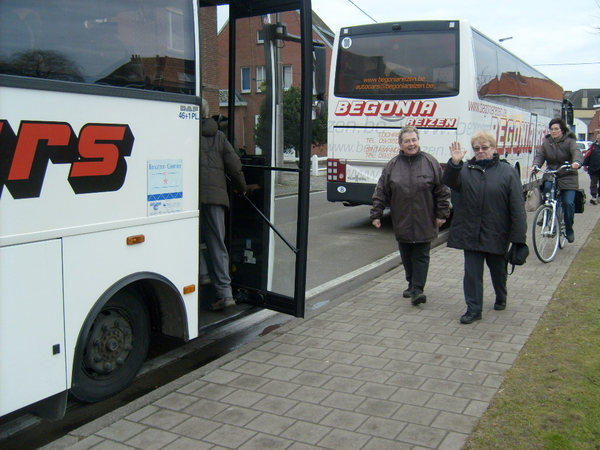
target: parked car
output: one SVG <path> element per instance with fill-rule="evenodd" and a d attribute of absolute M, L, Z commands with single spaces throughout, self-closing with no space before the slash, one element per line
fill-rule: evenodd
<path fill-rule="evenodd" d="M 578 141 L 576 142 L 579 148 L 582 153 L 584 158 L 585 158 L 587 151 L 589 150 L 592 143 L 591 141 Z"/>

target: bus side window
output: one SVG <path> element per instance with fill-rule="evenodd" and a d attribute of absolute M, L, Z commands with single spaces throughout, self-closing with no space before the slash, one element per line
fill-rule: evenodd
<path fill-rule="evenodd" d="M 6 63 L 7 60 L 15 58 L 19 53 L 34 50 L 39 43 L 42 22 L 38 11 L 29 7 L 25 6 L 18 2 L 2 2 L 0 5 L 0 64 Z"/>
<path fill-rule="evenodd" d="M 86 21 L 86 26 L 89 39 L 89 57 L 86 63 L 87 74 L 90 78 L 91 83 L 130 87 L 144 87 L 147 83 L 140 57 L 133 46 L 125 44 L 119 37 L 119 24 L 109 18 L 106 23 L 95 24 L 91 21 Z"/>

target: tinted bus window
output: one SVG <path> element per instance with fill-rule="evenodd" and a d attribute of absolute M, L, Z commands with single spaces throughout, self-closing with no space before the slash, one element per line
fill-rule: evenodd
<path fill-rule="evenodd" d="M 425 98 L 458 95 L 458 59 L 457 44 L 458 36 L 457 32 L 411 32 L 347 36 L 341 38 L 337 64 L 337 78 L 335 82 L 335 95 L 340 97 L 371 98 Z"/>
<path fill-rule="evenodd" d="M 475 31 L 473 33 L 477 81 L 477 90 L 479 98 L 529 110 L 551 117 L 555 116 L 562 99 L 562 88 L 544 75 L 496 44 Z"/>
<path fill-rule="evenodd" d="M 191 15 L 190 2 L 182 0 L 169 0 L 143 4 L 126 0 L 62 0 L 59 8 L 56 1 L 0 0 L 0 73 L 39 78 L 170 92 L 193 94 L 195 90 L 193 22 Z"/>

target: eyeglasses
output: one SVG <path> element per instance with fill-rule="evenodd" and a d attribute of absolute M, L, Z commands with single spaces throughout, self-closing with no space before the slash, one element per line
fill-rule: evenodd
<path fill-rule="evenodd" d="M 492 147 L 488 146 L 482 146 L 480 147 L 476 146 L 472 148 L 474 149 L 472 150 L 477 151 L 481 151 L 479 150 L 486 151 L 487 151 Z"/>

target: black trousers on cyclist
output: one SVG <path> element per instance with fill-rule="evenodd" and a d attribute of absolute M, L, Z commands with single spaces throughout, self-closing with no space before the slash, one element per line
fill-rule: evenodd
<path fill-rule="evenodd" d="M 414 291 L 423 292 L 427 278 L 430 260 L 430 250 L 431 242 L 421 243 L 407 243 L 399 242 L 399 250 L 403 266 L 404 266 L 405 274 L 409 289 Z"/>
<path fill-rule="evenodd" d="M 600 171 L 598 172 L 588 173 L 590 178 L 590 187 L 589 187 L 592 198 L 597 198 L 599 193 L 600 179 Z"/>
<path fill-rule="evenodd" d="M 574 230 L 573 230 L 575 211 L 575 200 L 576 190 L 561 190 L 560 192 L 561 202 L 565 224 L 565 229 L 567 236 L 574 237 Z M 550 191 L 551 187 L 551 181 L 544 181 L 544 196 Z"/>
<path fill-rule="evenodd" d="M 506 302 L 507 296 L 507 261 L 505 255 L 501 255 L 483 252 L 464 250 L 464 268 L 463 289 L 468 313 L 477 314 L 481 313 L 483 308 L 483 304 L 484 284 L 483 280 L 484 270 L 484 260 L 489 270 L 494 290 L 496 295 L 495 302 L 498 303 Z"/>

